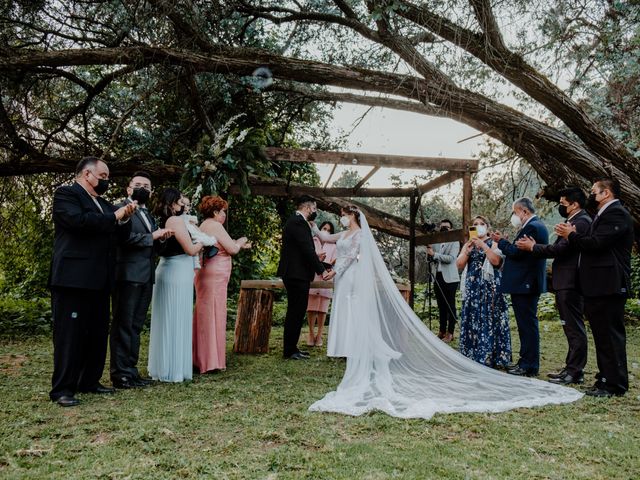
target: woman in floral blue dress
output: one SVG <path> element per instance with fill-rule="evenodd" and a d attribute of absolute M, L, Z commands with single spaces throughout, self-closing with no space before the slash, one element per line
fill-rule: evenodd
<path fill-rule="evenodd" d="M 491 367 L 507 367 L 511 362 L 511 343 L 509 326 L 508 307 L 505 296 L 499 290 L 503 257 L 496 244 L 488 237 L 489 223 L 484 216 L 475 216 L 472 221 L 478 234 L 477 238 L 470 239 L 463 247 L 456 263 L 459 269 L 465 269 L 461 280 L 462 300 L 462 307 L 460 319 L 460 330 L 459 349 L 462 354 L 478 362 Z"/>

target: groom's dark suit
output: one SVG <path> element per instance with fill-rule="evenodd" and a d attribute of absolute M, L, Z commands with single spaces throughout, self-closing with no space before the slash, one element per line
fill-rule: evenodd
<path fill-rule="evenodd" d="M 278 270 L 278 274 L 283 280 L 287 292 L 288 302 L 284 328 L 283 351 L 284 357 L 289 357 L 298 351 L 297 344 L 305 317 L 308 301 L 310 283 L 314 277 L 314 273 L 322 274 L 325 268 L 316 254 L 310 226 L 303 215 L 297 212 L 286 221 L 283 233 L 281 255 Z"/>
<path fill-rule="evenodd" d="M 100 197 L 93 199 L 79 183 L 56 189 L 53 201 L 53 220 L 55 228 L 54 248 L 49 281 L 52 302 L 54 353 L 54 368 L 50 398 L 55 401 L 63 396 L 73 396 L 76 391 L 91 391 L 96 388 L 102 375 L 106 357 L 109 320 L 109 295 L 114 282 L 115 250 L 118 236 L 128 236 L 131 226 L 130 221 L 120 225 L 116 220 L 114 206 Z"/>
<path fill-rule="evenodd" d="M 131 216 L 131 231 L 128 237 L 118 246 L 116 268 L 116 286 L 113 297 L 113 319 L 110 338 L 110 371 L 112 381 L 116 384 L 128 383 L 140 378 L 137 367 L 140 345 L 140 334 L 145 322 L 152 295 L 154 279 L 156 254 L 152 232 L 156 230 L 157 226 L 153 218 L 146 209 L 141 207 Z M 119 206 L 132 202 L 128 199 Z"/>

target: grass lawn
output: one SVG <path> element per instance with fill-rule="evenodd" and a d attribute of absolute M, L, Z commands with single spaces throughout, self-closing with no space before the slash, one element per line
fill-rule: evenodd
<path fill-rule="evenodd" d="M 265 479 L 305 479 L 470 478 L 631 479 L 640 477 L 640 389 L 638 383 L 640 356 L 640 328 L 628 329 L 628 354 L 632 390 L 623 398 L 601 399 L 585 398 L 573 404 L 515 411 L 497 414 L 464 414 L 436 415 L 431 421 L 394 419 L 380 412 L 358 417 L 307 412 L 307 406 L 337 385 L 344 369 L 343 361 L 328 359 L 321 350 L 314 350 L 310 361 L 296 362 L 281 360 L 281 328 L 274 328 L 271 339 L 272 354 L 257 356 L 235 356 L 229 352 L 227 372 L 199 376 L 185 384 L 158 384 L 143 390 L 120 391 L 114 396 L 80 395 L 82 405 L 64 410 L 47 400 L 53 355 L 50 339 L 42 337 L 21 341 L 2 340 L 0 347 L 0 478 L 54 478 L 157 479 L 168 478 Z M 543 373 L 560 365 L 565 354 L 565 340 L 558 322 L 541 322 Z M 590 384 L 596 367 L 592 350 L 586 373 Z M 517 352 L 517 333 L 513 331 L 514 348 Z"/>

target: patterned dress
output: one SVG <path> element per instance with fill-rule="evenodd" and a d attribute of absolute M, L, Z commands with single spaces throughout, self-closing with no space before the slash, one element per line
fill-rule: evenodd
<path fill-rule="evenodd" d="M 482 269 L 486 256 L 484 252 L 475 248 L 470 252 L 467 264 L 460 324 L 460 334 L 459 349 L 462 354 L 478 362 L 491 367 L 503 367 L 511 364 L 511 343 L 509 326 L 508 307 L 505 296 L 498 291 L 501 279 L 501 272 L 495 266 L 493 279 L 485 279 Z M 486 240 L 487 246 L 492 247 L 492 240 Z"/>

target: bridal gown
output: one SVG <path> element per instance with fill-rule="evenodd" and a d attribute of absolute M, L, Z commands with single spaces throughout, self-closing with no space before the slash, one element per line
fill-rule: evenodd
<path fill-rule="evenodd" d="M 338 254 L 333 307 L 328 344 L 329 355 L 347 357 L 345 374 L 336 390 L 328 393 L 310 406 L 309 410 L 359 415 L 375 409 L 396 417 L 430 419 L 435 413 L 470 412 L 499 412 L 521 407 L 528 407 L 574 402 L 583 396 L 574 389 L 531 378 L 510 375 L 477 363 L 465 357 L 437 338 L 419 319 L 400 294 L 385 265 L 364 215 L 360 214 L 361 231 L 351 238 L 345 235 L 331 237 L 314 229 L 315 234 L 326 240 L 337 241 Z"/>

